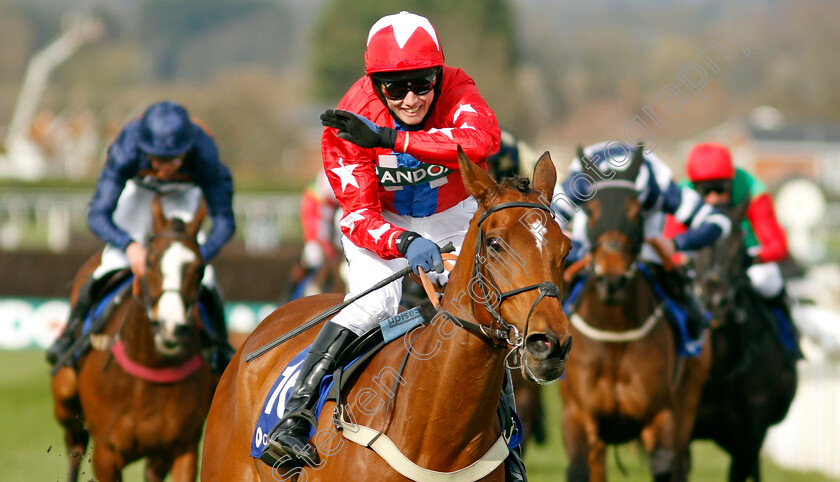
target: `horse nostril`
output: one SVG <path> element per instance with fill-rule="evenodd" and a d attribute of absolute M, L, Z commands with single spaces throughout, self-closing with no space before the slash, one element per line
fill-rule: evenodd
<path fill-rule="evenodd" d="M 190 327 L 186 325 L 177 325 L 174 329 L 174 335 L 179 338 L 184 337 L 188 335 L 190 331 Z"/>
<path fill-rule="evenodd" d="M 555 350 L 557 346 L 557 342 L 555 338 L 545 333 L 536 333 L 528 335 L 525 344 L 527 349 L 531 356 L 539 360 L 543 360 L 549 357 Z"/>

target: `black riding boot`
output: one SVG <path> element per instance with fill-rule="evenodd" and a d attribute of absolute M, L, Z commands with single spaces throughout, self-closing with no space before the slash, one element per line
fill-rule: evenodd
<path fill-rule="evenodd" d="M 777 319 L 779 324 L 776 325 L 776 331 L 778 332 L 779 340 L 785 350 L 786 358 L 794 362 L 805 358 L 799 345 L 799 331 L 793 320 L 790 306 L 790 302 L 784 289 L 780 294 L 772 298 L 767 299 L 767 304 L 771 311 L 773 317 Z"/>
<path fill-rule="evenodd" d="M 205 331 L 208 335 L 210 344 L 212 351 L 210 358 L 210 368 L 212 373 L 219 374 L 223 373 L 235 353 L 235 351 L 229 342 L 224 310 L 224 305 L 220 294 L 217 288 L 204 286 L 202 285 L 201 289 L 200 300 L 204 307 L 208 318 L 207 322 L 210 326 L 210 330 Z"/>
<path fill-rule="evenodd" d="M 334 371 L 340 354 L 357 336 L 353 332 L 334 323 L 327 321 L 315 339 L 304 361 L 281 420 L 270 432 L 268 442 L 260 457 L 262 461 L 272 467 L 279 462 L 283 464 L 317 464 L 318 454 L 309 443 L 310 428 L 316 422 L 312 411 L 318 400 L 318 391 L 322 378 Z"/>
<path fill-rule="evenodd" d="M 91 308 L 93 301 L 94 286 L 98 283 L 91 275 L 83 284 L 80 288 L 75 303 L 72 307 L 66 324 L 61 334 L 48 349 L 46 353 L 46 360 L 53 366 L 63 354 L 71 347 L 75 340 L 76 335 L 76 331 L 82 323 Z"/>
<path fill-rule="evenodd" d="M 518 482 L 520 481 L 527 482 L 526 472 L 522 459 L 521 445 L 512 449 L 504 463 L 505 467 L 505 482 Z M 510 373 L 507 369 L 505 372 L 505 378 L 502 389 L 502 397 L 499 409 L 504 415 L 510 412 L 515 412 L 515 404 L 514 389 Z"/>
<path fill-rule="evenodd" d="M 692 289 L 690 281 L 685 280 L 683 287 L 682 299 L 677 301 L 687 310 L 686 328 L 689 336 L 693 341 L 699 339 L 703 332 L 709 325 L 711 320 L 708 312 L 700 299 Z"/>

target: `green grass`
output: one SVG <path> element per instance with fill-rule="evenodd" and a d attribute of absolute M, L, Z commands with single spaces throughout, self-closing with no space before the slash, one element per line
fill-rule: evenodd
<path fill-rule="evenodd" d="M 61 432 L 53 417 L 48 382 L 48 369 L 41 350 L 0 351 L 0 458 L 0 481 L 64 481 L 67 464 Z M 525 458 L 529 479 L 533 482 L 565 480 L 564 472 L 567 464 L 559 432 L 560 405 L 556 384 L 544 388 L 543 399 L 546 404 L 548 439 L 543 446 L 531 444 Z M 729 457 L 710 443 L 696 443 L 692 445 L 693 467 L 691 481 L 725 481 Z M 650 481 L 645 458 L 633 444 L 619 447 L 619 456 L 628 473 L 627 477 L 623 476 L 617 467 L 612 448 L 608 457 L 610 479 L 624 481 Z M 832 480 L 817 474 L 782 470 L 764 458 L 761 465 L 765 482 L 817 482 Z M 126 470 L 125 481 L 142 481 L 142 463 L 134 463 Z M 79 480 L 93 480 L 89 464 L 84 463 L 81 470 L 86 473 Z"/>

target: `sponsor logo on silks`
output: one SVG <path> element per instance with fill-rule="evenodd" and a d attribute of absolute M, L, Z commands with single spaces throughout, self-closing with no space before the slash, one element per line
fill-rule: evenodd
<path fill-rule="evenodd" d="M 380 184 L 385 187 L 393 187 L 410 185 L 414 185 L 427 182 L 432 182 L 444 179 L 447 175 L 453 172 L 451 169 L 438 165 L 421 163 L 419 167 L 414 169 L 403 167 L 389 167 L 377 166 L 376 169 Z M 445 182 L 441 182 L 437 184 L 442 184 Z"/>

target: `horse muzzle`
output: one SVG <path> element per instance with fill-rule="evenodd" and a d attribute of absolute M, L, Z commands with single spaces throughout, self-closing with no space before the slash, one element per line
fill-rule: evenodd
<path fill-rule="evenodd" d="M 569 334 L 561 342 L 552 332 L 529 333 L 524 342 L 522 366 L 523 375 L 527 379 L 540 384 L 547 384 L 553 382 L 563 375 L 573 339 Z"/>
<path fill-rule="evenodd" d="M 156 351 L 161 355 L 170 357 L 179 355 L 191 331 L 189 325 L 185 323 L 176 323 L 157 320 L 150 320 Z"/>

